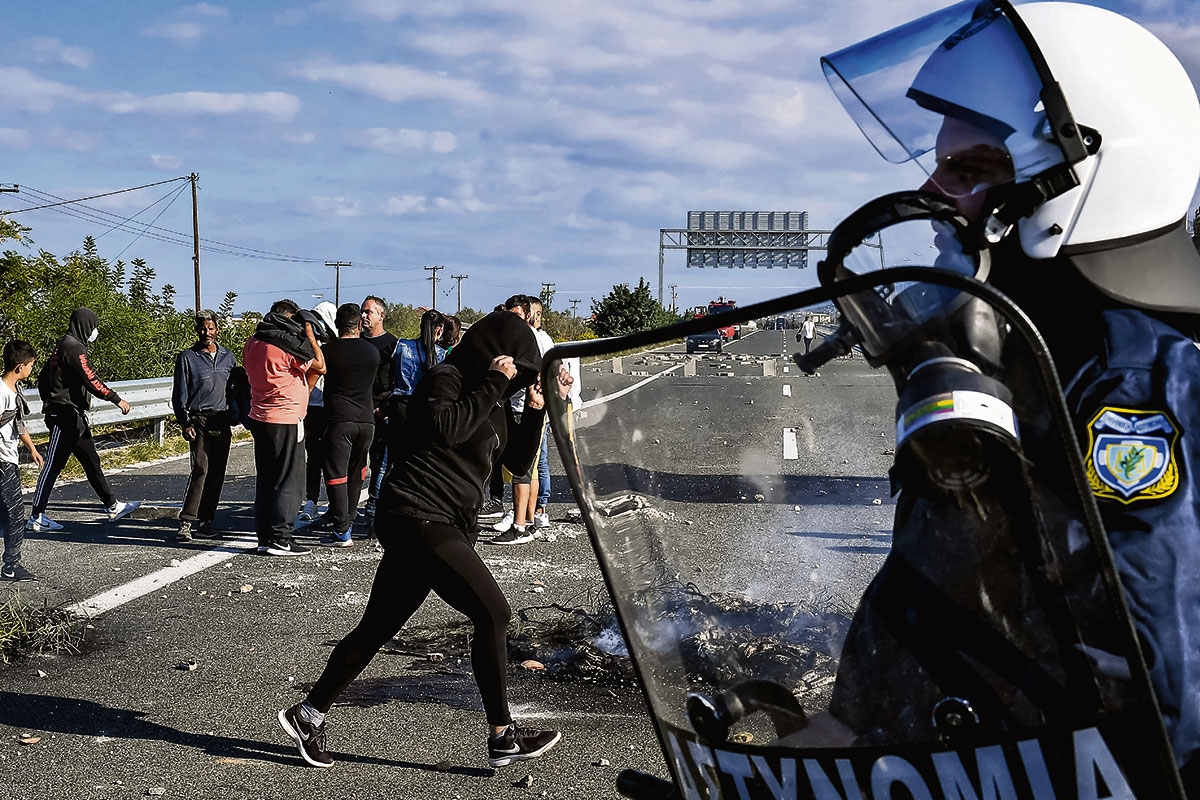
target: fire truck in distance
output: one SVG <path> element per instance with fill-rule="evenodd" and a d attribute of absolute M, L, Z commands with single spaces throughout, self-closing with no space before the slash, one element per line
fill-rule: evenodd
<path fill-rule="evenodd" d="M 695 317 L 718 314 L 734 310 L 737 306 L 736 301 L 726 299 L 722 296 L 715 300 L 708 303 L 707 307 L 700 306 L 695 309 Z M 716 328 L 724 340 L 739 339 L 739 327 L 733 324 Z"/>

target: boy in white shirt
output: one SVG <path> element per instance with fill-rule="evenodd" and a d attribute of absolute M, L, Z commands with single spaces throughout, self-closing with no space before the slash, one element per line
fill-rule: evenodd
<path fill-rule="evenodd" d="M 0 581 L 15 582 L 35 581 L 37 577 L 19 563 L 24 538 L 26 519 L 25 506 L 19 470 L 19 443 L 23 442 L 30 452 L 32 459 L 40 469 L 43 465 L 43 458 L 34 445 L 25 427 L 24 418 L 30 413 L 18 384 L 32 374 L 37 353 L 29 343 L 19 340 L 11 340 L 3 348 L 4 372 L 0 380 L 0 535 L 3 539 L 3 551 Z"/>

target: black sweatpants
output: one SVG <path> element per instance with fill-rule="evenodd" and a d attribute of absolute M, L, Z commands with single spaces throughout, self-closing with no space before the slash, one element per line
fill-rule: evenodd
<path fill-rule="evenodd" d="M 259 545 L 270 545 L 272 541 L 290 541 L 294 530 L 296 514 L 303 497 L 305 462 L 304 451 L 299 439 L 300 423 L 285 424 L 267 423 L 250 419 L 250 429 L 254 438 L 256 476 L 254 510 L 255 528 Z"/>
<path fill-rule="evenodd" d="M 36 516 L 44 513 L 57 478 L 71 455 L 75 456 L 83 468 L 88 481 L 106 509 L 112 507 L 117 501 L 103 472 L 90 428 L 85 416 L 75 409 L 55 408 L 45 415 L 44 420 L 50 435 L 44 466 L 39 475 L 32 504 L 32 514 Z"/>
<path fill-rule="evenodd" d="M 305 482 L 305 499 L 318 504 L 322 483 L 322 473 L 324 461 L 324 438 L 326 426 L 326 415 L 324 406 L 309 405 L 304 419 L 306 463 Z"/>
<path fill-rule="evenodd" d="M 342 691 L 364 670 L 376 653 L 396 635 L 432 591 L 474 623 L 471 651 L 472 666 L 489 725 L 500 726 L 511 723 L 507 697 L 507 662 L 506 635 L 511 613 L 507 600 L 485 563 L 480 559 L 466 533 L 456 527 L 385 512 L 376 518 L 376 532 L 385 548 L 361 622 L 333 649 L 323 672 L 306 700 L 321 712 L 328 712 Z"/>
<path fill-rule="evenodd" d="M 195 414 L 192 428 L 196 431 L 196 438 L 190 442 L 190 474 L 179 519 L 191 522 L 211 522 L 215 516 L 226 472 L 231 443 L 230 418 L 228 412 L 219 412 L 211 415 Z"/>
<path fill-rule="evenodd" d="M 333 422 L 326 427 L 324 434 L 324 469 L 329 507 L 335 533 L 342 534 L 349 530 L 366 475 L 369 453 L 374 437 L 374 423 Z"/>

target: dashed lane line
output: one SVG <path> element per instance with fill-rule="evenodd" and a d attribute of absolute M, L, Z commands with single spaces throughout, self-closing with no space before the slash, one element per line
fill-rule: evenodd
<path fill-rule="evenodd" d="M 794 428 L 787 427 L 783 429 L 783 460 L 794 460 L 798 459 L 798 449 L 796 433 Z"/>
<path fill-rule="evenodd" d="M 232 540 L 227 544 L 189 558 L 99 594 L 68 607 L 70 611 L 85 617 L 94 618 L 129 602 L 243 553 L 254 550 L 258 544 L 255 538 L 246 537 Z"/>

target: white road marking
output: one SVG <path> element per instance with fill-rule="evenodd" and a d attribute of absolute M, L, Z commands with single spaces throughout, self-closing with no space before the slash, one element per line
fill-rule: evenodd
<path fill-rule="evenodd" d="M 633 385 L 612 394 L 598 397 L 585 401 L 581 404 L 580 409 L 586 409 L 601 405 L 621 397 L 634 391 L 655 380 L 679 369 L 685 364 L 679 363 Z"/>
<path fill-rule="evenodd" d="M 184 578 L 223 562 L 235 556 L 257 548 L 257 539 L 246 537 L 232 540 L 228 545 L 212 549 L 122 585 L 101 593 L 68 607 L 68 611 L 91 618 L 102 614 Z"/>
<path fill-rule="evenodd" d="M 783 384 L 783 396 L 788 397 L 792 397 L 791 386 L 788 384 Z"/>
<path fill-rule="evenodd" d="M 790 372 L 790 367 L 788 366 L 784 366 L 783 369 L 783 373 L 786 374 Z"/>
<path fill-rule="evenodd" d="M 783 428 L 783 460 L 794 460 L 798 459 L 798 449 L 795 428 Z"/>

